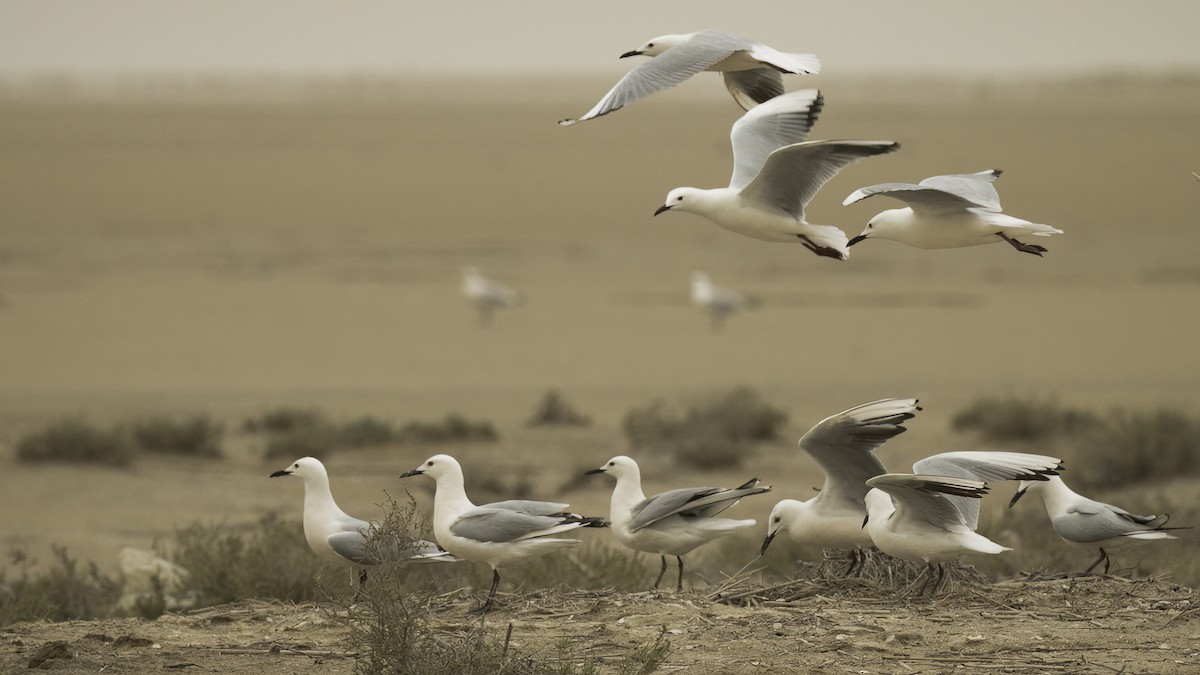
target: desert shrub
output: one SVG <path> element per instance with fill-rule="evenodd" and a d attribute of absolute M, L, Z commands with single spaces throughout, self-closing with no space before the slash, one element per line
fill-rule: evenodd
<path fill-rule="evenodd" d="M 273 433 L 268 436 L 263 453 L 264 459 L 279 459 L 288 460 L 308 456 L 324 458 L 340 447 L 338 429 L 331 425 L 320 425 L 305 429 L 295 429 L 284 432 Z"/>
<path fill-rule="evenodd" d="M 1079 475 L 1081 484 L 1093 487 L 1114 487 L 1140 480 L 1160 479 L 1197 473 L 1196 457 L 1200 449 L 1200 419 L 1169 408 L 1142 412 L 1113 411 L 1106 416 L 1103 425 L 1074 440 L 1078 456 L 1086 457 L 1087 461 L 1072 464 L 1072 475 Z"/>
<path fill-rule="evenodd" d="M 224 430 L 222 426 L 205 416 L 195 416 L 182 421 L 160 418 L 143 419 L 132 424 L 129 428 L 130 435 L 140 450 L 153 453 L 203 458 L 220 458 L 223 454 L 221 443 Z"/>
<path fill-rule="evenodd" d="M 317 600 L 328 596 L 318 583 L 322 574 L 336 571 L 318 559 L 309 548 L 300 522 L 281 519 L 277 514 L 267 513 L 252 530 L 236 531 L 223 524 L 194 523 L 176 532 L 174 543 L 168 547 L 167 557 L 190 572 L 188 589 L 196 594 L 201 605 L 219 604 L 245 598 L 271 598 L 293 602 Z"/>
<path fill-rule="evenodd" d="M 247 418 L 243 424 L 243 430 L 252 433 L 282 433 L 321 426 L 328 424 L 323 415 L 317 409 L 284 406 L 268 410 L 257 417 Z"/>
<path fill-rule="evenodd" d="M 346 423 L 337 430 L 338 444 L 343 447 L 354 448 L 377 447 L 398 442 L 399 435 L 396 429 L 388 422 L 369 416 L 364 416 Z"/>
<path fill-rule="evenodd" d="M 786 413 L 763 401 L 757 393 L 747 388 L 737 388 L 705 398 L 685 406 L 658 400 L 629 411 L 624 418 L 623 427 L 632 447 L 639 450 L 656 449 L 671 453 L 679 460 L 702 469 L 736 467 L 751 452 L 753 442 L 775 440 L 787 418 Z"/>
<path fill-rule="evenodd" d="M 530 427 L 543 426 L 589 426 L 591 422 L 589 417 L 580 413 L 556 390 L 549 390 L 541 399 L 530 418 L 526 422 L 526 426 Z"/>
<path fill-rule="evenodd" d="M 101 573 L 93 561 L 81 567 L 78 560 L 72 558 L 64 547 L 54 546 L 53 550 L 54 562 L 43 572 L 35 574 L 30 571 L 30 561 L 21 553 L 13 553 L 13 563 L 20 571 L 20 575 L 10 581 L 6 574 L 0 574 L 0 626 L 5 626 L 17 621 L 30 620 L 43 620 L 60 621 L 79 619 L 91 619 L 110 615 L 120 594 L 120 582 Z"/>
<path fill-rule="evenodd" d="M 128 436 L 116 429 L 105 430 L 81 419 L 71 418 L 53 423 L 44 429 L 24 436 L 16 443 L 16 458 L 23 462 L 60 462 L 93 463 L 124 467 L 131 464 L 138 449 Z"/>
<path fill-rule="evenodd" d="M 403 425 L 399 431 L 399 440 L 403 443 L 485 442 L 491 442 L 498 439 L 498 435 L 492 423 L 486 420 L 476 421 L 469 420 L 456 413 L 449 413 L 441 421 L 435 422 L 411 421 Z"/>
<path fill-rule="evenodd" d="M 955 431 L 974 431 L 989 441 L 1006 442 L 1037 441 L 1081 433 L 1099 423 L 1098 417 L 1089 412 L 1063 406 L 1053 401 L 1011 398 L 984 398 L 955 413 L 950 424 Z"/>

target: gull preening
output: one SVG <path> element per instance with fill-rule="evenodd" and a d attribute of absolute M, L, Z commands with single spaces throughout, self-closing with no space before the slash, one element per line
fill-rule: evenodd
<path fill-rule="evenodd" d="M 493 580 L 487 599 L 480 609 L 485 612 L 492 608 L 500 579 L 500 568 L 558 550 L 579 545 L 579 540 L 553 536 L 583 527 L 603 527 L 607 524 L 600 518 L 591 518 L 565 512 L 568 504 L 526 500 L 510 500 L 477 506 L 465 494 L 463 472 L 459 462 L 449 455 L 440 454 L 429 458 L 418 467 L 401 475 L 401 478 L 425 474 L 435 481 L 433 524 L 434 536 L 439 544 L 458 558 L 489 564 L 493 571 Z"/>
<path fill-rule="evenodd" d="M 891 473 L 873 477 L 865 482 L 871 489 L 865 497 L 867 516 L 863 524 L 875 546 L 888 555 L 910 561 L 927 563 L 926 579 L 919 593 L 923 593 L 930 580 L 930 571 L 936 569 L 935 592 L 945 577 L 944 562 L 956 559 L 966 553 L 998 554 L 1012 549 L 995 543 L 975 531 L 979 520 L 979 499 L 988 492 L 987 482 L 1003 480 L 1015 480 L 1043 483 L 1054 479 L 1062 467 L 1061 459 L 1037 454 L 990 451 L 958 451 L 938 454 L 918 461 L 913 466 L 914 474 Z"/>
<path fill-rule="evenodd" d="M 1167 514 L 1143 516 L 1133 514 L 1119 507 L 1087 498 L 1073 491 L 1057 475 L 1044 482 L 1022 482 L 1009 504 L 1010 509 L 1027 491 L 1037 495 L 1042 499 L 1054 530 L 1065 541 L 1098 550 L 1099 556 L 1082 574 L 1088 574 L 1104 561 L 1104 573 L 1108 574 L 1111 562 L 1108 552 L 1153 540 L 1176 539 L 1166 531 L 1186 528 L 1166 528 Z"/>
<path fill-rule="evenodd" d="M 862 233 L 849 241 L 848 245 L 852 246 L 866 239 L 888 239 L 923 249 L 958 248 L 1005 241 L 1019 251 L 1040 256 L 1048 250 L 1044 247 L 1019 241 L 1018 237 L 1034 236 L 1045 237 L 1064 233 L 1057 228 L 1016 218 L 1002 213 L 999 196 L 992 183 L 1000 176 L 1002 170 L 995 169 L 971 174 L 944 175 L 926 178 L 918 184 L 886 183 L 862 188 L 852 193 L 842 203 L 848 205 L 875 195 L 885 195 L 907 203 L 908 207 L 881 212 L 871 219 Z"/>
<path fill-rule="evenodd" d="M 702 216 L 723 228 L 763 241 L 800 243 L 817 255 L 845 260 L 848 256 L 848 239 L 843 231 L 834 226 L 809 224 L 805 217 L 805 207 L 822 187 L 846 166 L 862 158 L 893 152 L 900 146 L 894 141 L 846 140 L 804 141 L 823 105 L 823 96 L 814 88 L 780 95 L 751 109 L 734 123 L 730 134 L 734 161 L 729 187 L 709 189 L 682 187 L 670 191 L 655 216 L 672 209 Z"/>
<path fill-rule="evenodd" d="M 347 565 L 359 572 L 359 594 L 366 585 L 368 567 L 386 562 L 454 562 L 455 558 L 432 542 L 415 540 L 389 545 L 385 542 L 367 543 L 374 527 L 373 523 L 350 516 L 340 509 L 333 499 L 327 470 L 320 461 L 312 457 L 305 457 L 295 461 L 288 468 L 271 473 L 270 477 L 294 476 L 302 479 L 304 487 L 303 529 L 310 548 L 322 559 L 336 564 Z"/>
<path fill-rule="evenodd" d="M 476 267 L 468 266 L 463 269 L 463 275 L 461 283 L 461 290 L 468 300 L 479 312 L 481 325 L 486 326 L 490 324 L 494 310 L 501 308 L 513 307 L 521 303 L 522 298 L 519 292 L 498 282 L 484 277 Z"/>
<path fill-rule="evenodd" d="M 753 308 L 758 304 L 752 299 L 734 290 L 713 284 L 706 273 L 697 271 L 692 273 L 690 285 L 690 295 L 692 303 L 710 316 L 713 330 L 720 331 L 727 317 L 738 312 Z"/>
<path fill-rule="evenodd" d="M 648 56 L 653 58 L 640 64 L 628 73 L 590 110 L 578 118 L 560 120 L 559 125 L 568 126 L 611 113 L 637 100 L 674 86 L 703 71 L 721 71 L 726 87 L 737 103 L 747 110 L 784 92 L 781 73 L 798 74 L 817 74 L 822 64 L 815 55 L 783 53 L 761 43 L 717 30 L 708 29 L 686 34 L 663 35 L 652 39 L 639 48 L 624 53 L 619 57 Z"/>
<path fill-rule="evenodd" d="M 611 528 L 618 541 L 632 549 L 661 555 L 661 568 L 653 587 L 658 588 L 667 568 L 667 555 L 676 556 L 678 563 L 677 591 L 682 591 L 683 556 L 703 544 L 741 529 L 755 525 L 754 519 L 735 520 L 714 517 L 734 505 L 744 497 L 769 491 L 771 486 L 760 486 L 758 479 L 753 479 L 736 488 L 705 487 L 675 489 L 646 498 L 641 485 L 640 469 L 635 460 L 626 456 L 618 456 L 586 474 L 607 473 L 616 479 L 611 499 Z"/>

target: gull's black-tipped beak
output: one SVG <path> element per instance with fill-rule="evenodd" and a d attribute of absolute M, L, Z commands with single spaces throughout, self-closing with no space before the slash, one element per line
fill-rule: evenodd
<path fill-rule="evenodd" d="M 607 471 L 603 468 L 599 468 L 595 469 L 589 470 L 582 475 L 591 475 L 605 473 Z"/>
<path fill-rule="evenodd" d="M 673 207 L 670 205 L 663 205 L 656 210 L 653 215 L 656 216 L 671 209 Z"/>
<path fill-rule="evenodd" d="M 280 470 L 272 473 L 269 477 L 273 478 L 278 477 L 291 475 L 291 472 L 287 470 Z"/>
<path fill-rule="evenodd" d="M 621 59 L 630 57 L 635 56 L 641 55 L 644 53 L 638 50 L 633 50 L 624 53 L 618 58 L 622 58 Z"/>
<path fill-rule="evenodd" d="M 765 552 L 779 531 L 777 530 L 768 534 L 765 538 L 760 549 L 759 557 L 765 554 Z"/>
<path fill-rule="evenodd" d="M 852 246 L 868 238 L 866 235 L 861 234 L 852 238 L 848 241 L 847 246 Z"/>
<path fill-rule="evenodd" d="M 869 520 L 869 514 L 868 514 L 864 516 L 864 517 L 862 525 L 860 529 L 862 529 L 866 527 Z"/>
<path fill-rule="evenodd" d="M 1007 507 L 1011 509 L 1017 502 L 1025 493 L 1029 488 L 1023 488 L 1025 489 L 1020 489 L 1014 494 L 1009 503 Z"/>
<path fill-rule="evenodd" d="M 399 478 L 405 478 L 423 474 L 423 470 L 419 469 L 414 469 L 404 473 L 399 476 Z"/>

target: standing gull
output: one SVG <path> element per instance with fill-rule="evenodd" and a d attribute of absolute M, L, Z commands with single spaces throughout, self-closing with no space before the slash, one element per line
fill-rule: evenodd
<path fill-rule="evenodd" d="M 471 304 L 476 307 L 480 315 L 480 324 L 484 326 L 490 325 L 493 312 L 498 308 L 513 307 L 521 302 L 521 295 L 515 290 L 483 276 L 477 268 L 469 266 L 464 268 L 461 286 L 461 290 Z"/>
<path fill-rule="evenodd" d="M 1124 548 L 1150 540 L 1175 539 L 1167 530 L 1185 528 L 1166 528 L 1168 514 L 1144 516 L 1132 514 L 1119 507 L 1087 498 L 1071 490 L 1059 477 L 1055 476 L 1044 482 L 1022 482 L 1009 504 L 1010 509 L 1028 491 L 1041 497 L 1050 519 L 1053 529 L 1064 541 L 1098 549 L 1099 557 L 1082 574 L 1088 574 L 1101 563 L 1105 563 L 1104 573 L 1108 574 L 1111 562 L 1108 551 Z"/>
<path fill-rule="evenodd" d="M 721 71 L 726 86 L 737 103 L 747 110 L 784 92 L 781 73 L 798 74 L 816 74 L 822 65 L 815 55 L 782 53 L 766 45 L 720 31 L 709 29 L 686 34 L 665 35 L 654 38 L 638 49 L 626 52 L 619 57 L 648 56 L 653 58 L 637 66 L 627 74 L 590 110 L 579 118 L 560 120 L 559 125 L 567 126 L 608 114 L 639 99 L 674 86 L 702 71 Z"/>
<path fill-rule="evenodd" d="M 616 456 L 599 468 L 586 472 L 590 474 L 606 473 L 617 479 L 611 498 L 611 522 L 613 533 L 621 543 L 635 550 L 660 554 L 661 568 L 653 587 L 658 588 L 667 568 L 667 555 L 676 556 L 678 563 L 677 591 L 682 591 L 683 565 L 682 556 L 703 544 L 740 529 L 753 526 L 756 521 L 752 519 L 736 520 L 714 517 L 739 502 L 742 497 L 769 491 L 770 486 L 758 486 L 758 479 L 753 479 L 736 488 L 681 488 L 646 497 L 642 490 L 639 465 L 628 456 Z"/>
<path fill-rule="evenodd" d="M 848 205 L 875 195 L 886 195 L 907 203 L 909 207 L 881 212 L 871 219 L 862 233 L 849 241 L 850 247 L 865 239 L 889 239 L 924 249 L 957 248 L 1006 241 L 1018 251 L 1040 256 L 1048 250 L 1044 247 L 1019 241 L 1017 237 L 1034 236 L 1045 237 L 1063 233 L 1059 229 L 1002 214 L 998 193 L 992 184 L 1003 171 L 995 169 L 978 173 L 938 176 L 923 179 L 919 184 L 889 183 L 874 185 L 856 190 L 844 200 L 843 205 Z"/>
<path fill-rule="evenodd" d="M 839 259 L 848 258 L 846 234 L 835 226 L 809 224 L 805 219 L 805 208 L 818 191 L 843 168 L 860 159 L 895 151 L 900 145 L 892 141 L 828 140 L 804 142 L 823 105 L 823 97 L 816 89 L 808 89 L 781 95 L 753 108 L 734 123 L 730 134 L 734 161 L 729 187 L 709 189 L 682 187 L 670 191 L 663 206 L 657 209 L 654 215 L 673 210 L 700 215 L 723 228 L 763 241 L 800 243 L 817 255 Z"/>
<path fill-rule="evenodd" d="M 323 464 L 312 456 L 295 460 L 288 468 L 274 472 L 269 477 L 295 476 L 302 479 L 304 486 L 303 528 L 309 547 L 322 559 L 336 564 L 349 565 L 359 572 L 359 594 L 366 585 L 368 567 L 386 562 L 454 562 L 455 558 L 432 542 L 414 540 L 392 547 L 369 545 L 368 541 L 374 524 L 348 515 L 337 506 L 331 493 L 328 474 Z"/>
<path fill-rule="evenodd" d="M 751 299 L 736 291 L 713 284 L 706 273 L 697 271 L 691 274 L 690 293 L 692 303 L 709 315 L 712 323 L 713 331 L 720 331 L 723 326 L 724 321 L 728 316 L 754 307 L 756 303 Z"/>
<path fill-rule="evenodd" d="M 510 500 L 477 506 L 471 502 L 465 493 L 463 472 L 460 464 L 451 456 L 440 454 L 431 457 L 418 467 L 401 475 L 401 478 L 424 474 L 436 480 L 433 525 L 435 540 L 448 551 L 461 559 L 489 564 L 493 571 L 493 581 L 487 599 L 480 609 L 485 612 L 492 608 L 500 579 L 500 568 L 561 549 L 578 545 L 580 540 L 557 538 L 552 536 L 582 527 L 604 527 L 603 519 L 585 517 L 565 512 L 569 504 L 524 500 Z"/>

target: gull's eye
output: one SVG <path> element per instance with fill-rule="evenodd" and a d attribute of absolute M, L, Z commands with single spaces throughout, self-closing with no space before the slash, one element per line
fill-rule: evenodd
<path fill-rule="evenodd" d="M 433 466 L 434 464 L 435 463 L 431 460 L 427 462 L 427 466 Z"/>
<path fill-rule="evenodd" d="M 299 463 L 295 463 L 292 467 L 298 469 L 300 467 Z"/>
<path fill-rule="evenodd" d="M 678 196 L 676 199 L 676 201 L 683 201 L 684 197 L 682 196 Z"/>
<path fill-rule="evenodd" d="M 648 43 L 647 46 L 647 48 L 652 48 L 655 46 L 654 43 Z"/>
<path fill-rule="evenodd" d="M 777 516 L 773 519 L 773 522 L 778 523 L 782 522 L 781 521 L 781 517 Z"/>

